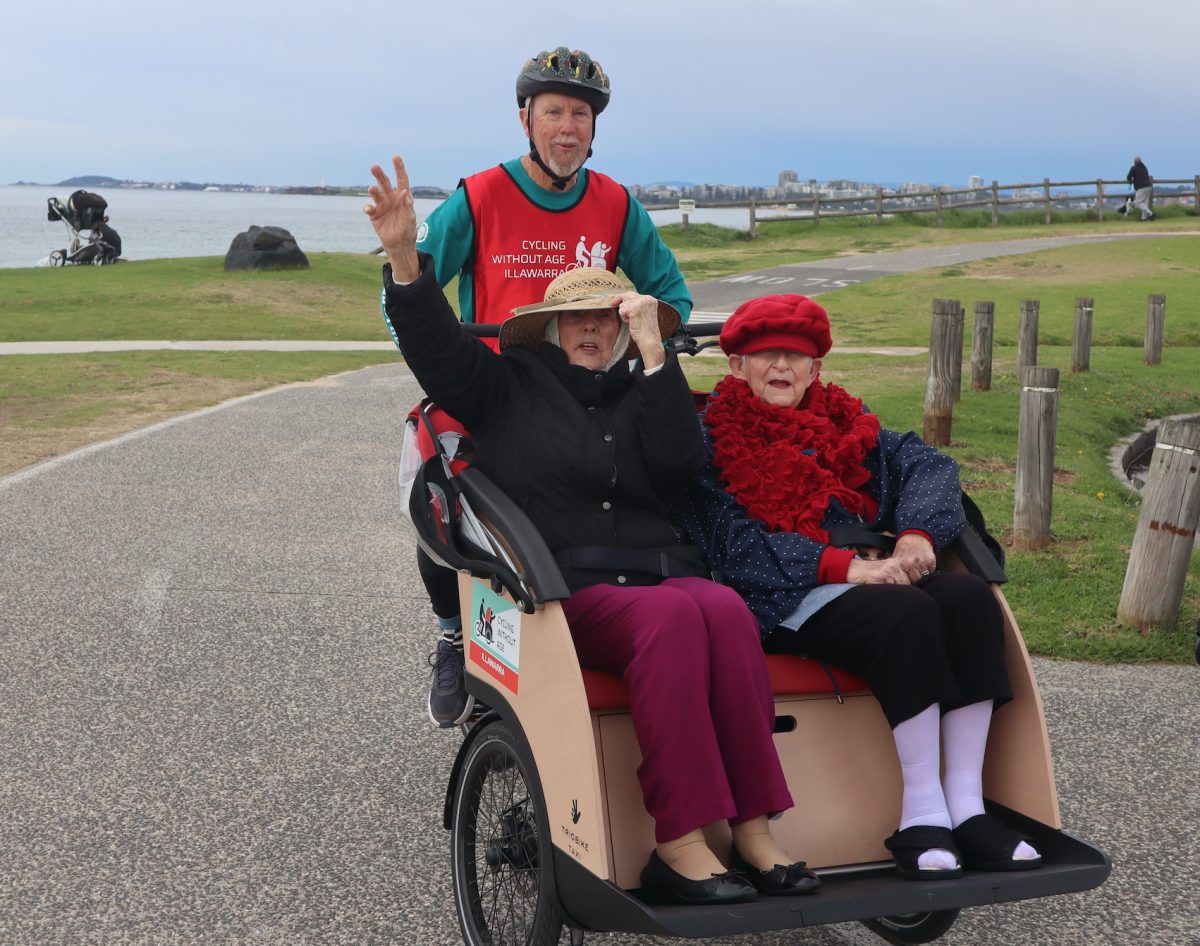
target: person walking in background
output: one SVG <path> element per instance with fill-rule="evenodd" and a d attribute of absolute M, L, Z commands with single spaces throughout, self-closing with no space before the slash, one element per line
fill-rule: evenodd
<path fill-rule="evenodd" d="M 1133 201 L 1133 207 L 1141 211 L 1141 220 L 1153 220 L 1156 216 L 1151 208 L 1152 198 L 1152 178 L 1141 157 L 1137 156 L 1127 174 L 1127 180 L 1135 190 Z"/>
<path fill-rule="evenodd" d="M 597 117 L 610 101 L 610 81 L 598 62 L 582 51 L 559 47 L 528 59 L 516 77 L 516 95 L 521 126 L 529 142 L 529 153 L 463 179 L 456 191 L 421 224 L 416 235 L 417 249 L 433 257 L 435 279 L 443 288 L 457 275 L 461 320 L 489 324 L 504 322 L 513 309 L 541 297 L 557 275 L 581 266 L 623 271 L 638 293 L 654 296 L 673 307 L 686 322 L 693 304 L 676 260 L 642 205 L 612 178 L 582 166 L 592 152 Z M 427 710 L 432 721 L 445 729 L 465 722 L 474 710 L 474 701 L 464 687 L 461 620 L 455 572 L 439 566 L 418 548 L 418 563 L 442 636 L 429 659 L 434 670 Z M 486 339 L 492 350 L 498 350 L 497 339 Z"/>

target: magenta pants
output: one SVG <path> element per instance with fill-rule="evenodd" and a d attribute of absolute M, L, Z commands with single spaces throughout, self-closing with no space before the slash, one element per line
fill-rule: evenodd
<path fill-rule="evenodd" d="M 581 665 L 621 676 L 628 688 L 632 721 L 642 755 L 638 775 L 647 810 L 654 819 L 657 842 L 671 841 L 703 825 L 727 819 L 732 824 L 785 810 L 793 805 L 773 741 L 774 709 L 771 687 L 756 621 L 739 595 L 730 589 L 701 578 L 671 578 L 656 586 L 624 587 L 600 584 L 577 591 L 563 603 Z"/>

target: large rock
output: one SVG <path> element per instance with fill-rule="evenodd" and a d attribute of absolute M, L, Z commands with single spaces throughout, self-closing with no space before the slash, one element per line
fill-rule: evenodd
<path fill-rule="evenodd" d="M 270 226 L 264 227 L 252 226 L 247 230 L 235 236 L 226 255 L 224 265 L 225 270 L 245 270 L 310 268 L 308 260 L 289 231 L 283 228 Z"/>

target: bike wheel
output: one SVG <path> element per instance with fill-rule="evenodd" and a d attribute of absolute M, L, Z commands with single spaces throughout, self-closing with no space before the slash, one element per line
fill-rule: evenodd
<path fill-rule="evenodd" d="M 489 722 L 469 746 L 454 793 L 452 816 L 452 877 L 456 909 L 466 946 L 556 946 L 561 935 L 562 919 L 554 888 L 548 827 L 533 764 L 527 749 L 502 721 Z"/>
<path fill-rule="evenodd" d="M 959 912 L 958 908 L 946 910 L 932 911 L 883 917 L 862 921 L 864 925 L 889 942 L 896 944 L 923 944 L 933 941 L 947 932 L 957 919 Z"/>

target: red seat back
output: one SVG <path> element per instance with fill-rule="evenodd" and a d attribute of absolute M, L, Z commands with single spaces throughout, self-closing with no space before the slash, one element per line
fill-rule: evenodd
<path fill-rule="evenodd" d="M 858 677 L 834 667 L 829 667 L 817 661 L 792 655 L 767 654 L 767 664 L 775 696 L 831 696 L 840 690 L 841 694 L 869 691 L 867 684 Z M 611 711 L 628 709 L 628 692 L 624 683 L 619 677 L 600 671 L 584 668 L 582 672 L 590 710 L 596 711 Z"/>

